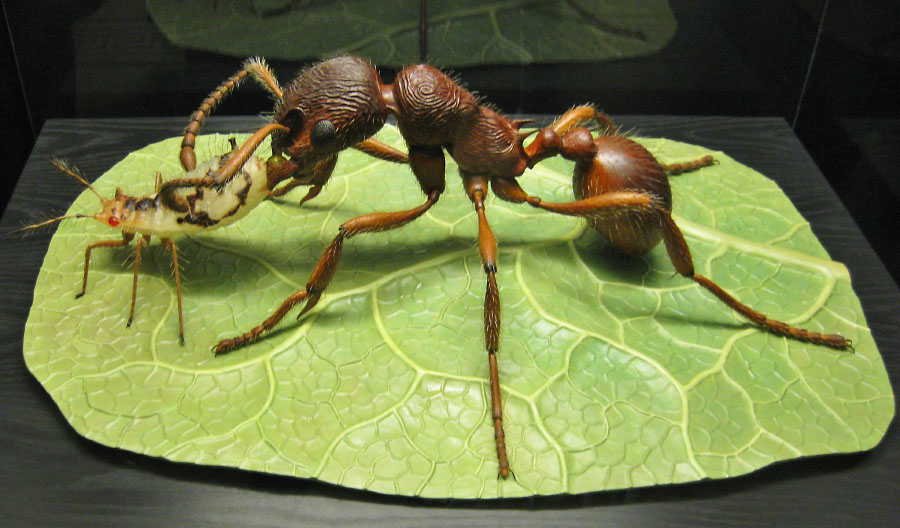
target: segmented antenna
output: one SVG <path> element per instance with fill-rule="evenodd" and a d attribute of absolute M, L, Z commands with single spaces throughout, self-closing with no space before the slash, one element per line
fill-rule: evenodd
<path fill-rule="evenodd" d="M 51 164 L 66 174 L 74 178 L 89 188 L 100 200 L 105 202 L 106 200 L 86 179 L 78 168 L 69 164 L 63 160 L 54 158 L 49 160 Z"/>
<path fill-rule="evenodd" d="M 23 227 L 13 232 L 20 232 L 40 228 L 58 222 L 62 220 L 74 218 L 93 218 L 89 215 L 79 214 L 74 214 L 72 215 L 65 215 L 57 217 L 41 222 Z"/>

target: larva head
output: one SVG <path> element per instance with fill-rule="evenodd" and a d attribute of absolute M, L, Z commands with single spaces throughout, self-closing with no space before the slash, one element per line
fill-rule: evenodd
<path fill-rule="evenodd" d="M 92 215 L 84 214 L 77 214 L 60 216 L 35 224 L 27 226 L 23 229 L 34 229 L 55 223 L 65 219 L 76 218 L 92 218 L 109 226 L 121 229 L 127 229 L 129 220 L 133 218 L 134 206 L 134 199 L 125 196 L 121 189 L 116 189 L 116 195 L 114 199 L 106 199 L 85 179 L 77 169 L 60 160 L 50 160 L 52 164 L 66 174 L 74 178 L 87 187 L 101 200 L 102 210 Z"/>
<path fill-rule="evenodd" d="M 128 231 L 128 227 L 133 223 L 135 208 L 135 199 L 127 196 L 117 187 L 114 199 L 105 199 L 101 197 L 103 208 L 101 211 L 93 215 L 94 219 L 111 227 Z"/>

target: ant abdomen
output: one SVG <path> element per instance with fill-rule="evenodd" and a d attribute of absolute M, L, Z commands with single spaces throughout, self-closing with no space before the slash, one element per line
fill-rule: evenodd
<path fill-rule="evenodd" d="M 671 211 L 671 191 L 666 170 L 647 149 L 629 138 L 619 135 L 607 135 L 594 138 L 596 153 L 591 163 L 576 165 L 573 180 L 574 196 L 580 200 L 584 198 L 621 191 L 640 192 L 650 194 L 656 204 L 667 211 Z M 617 209 L 588 219 L 589 224 L 620 252 L 630 255 L 641 255 L 647 253 L 662 240 L 662 232 L 658 214 L 654 210 Z"/>

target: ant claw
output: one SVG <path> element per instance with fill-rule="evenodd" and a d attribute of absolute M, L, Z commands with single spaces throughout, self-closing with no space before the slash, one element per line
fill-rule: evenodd
<path fill-rule="evenodd" d="M 507 480 L 510 476 L 514 482 L 518 482 L 517 478 L 514 472 L 508 467 L 504 467 L 506 468 L 502 468 L 498 471 L 497 480 Z"/>

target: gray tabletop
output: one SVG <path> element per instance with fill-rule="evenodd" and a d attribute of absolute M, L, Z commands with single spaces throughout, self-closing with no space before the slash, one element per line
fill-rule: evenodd
<path fill-rule="evenodd" d="M 900 432 L 894 423 L 879 446 L 867 453 L 809 458 L 777 464 L 740 478 L 582 495 L 484 501 L 430 501 L 386 496 L 305 480 L 210 467 L 178 464 L 100 446 L 77 435 L 23 363 L 22 338 L 38 271 L 51 236 L 46 232 L 22 238 L 6 236 L 0 250 L 2 294 L 0 305 L 0 478 L 0 523 L 4 526 L 155 526 L 178 525 L 254 526 L 340 525 L 447 526 L 493 525 L 502 526 L 824 526 L 900 526 L 896 510 L 900 489 Z M 785 122 L 780 119 L 665 116 L 619 116 L 616 123 L 645 135 L 665 137 L 717 149 L 776 180 L 802 213 L 833 258 L 846 264 L 895 387 L 900 375 L 900 291 Z M 83 189 L 78 183 L 57 177 L 46 159 L 55 156 L 73 161 L 87 174 L 100 175 L 132 150 L 182 132 L 184 118 L 49 120 L 44 127 L 0 225 L 2 233 L 66 208 Z M 258 118 L 211 118 L 205 132 L 253 131 L 261 122 Z"/>

